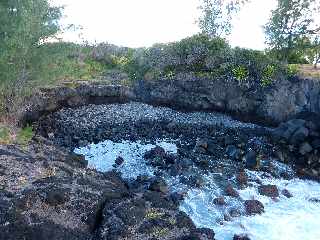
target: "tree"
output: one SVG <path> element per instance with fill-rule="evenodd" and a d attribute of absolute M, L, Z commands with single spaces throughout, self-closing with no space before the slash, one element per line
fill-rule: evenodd
<path fill-rule="evenodd" d="M 311 41 L 311 45 L 307 52 L 307 55 L 310 60 L 313 61 L 315 70 L 317 67 L 318 63 L 320 63 L 320 35 L 318 35 Z"/>
<path fill-rule="evenodd" d="M 320 2 L 317 0 L 278 0 L 278 5 L 276 9 L 272 11 L 272 15 L 269 21 L 265 27 L 266 38 L 266 42 L 270 47 L 272 49 L 278 52 L 280 60 L 287 62 L 291 55 L 296 53 L 294 52 L 306 46 L 301 45 L 301 39 L 317 33 L 320 26 L 315 23 L 315 17 L 317 13 L 319 13 L 320 6 Z"/>
<path fill-rule="evenodd" d="M 232 15 L 240 9 L 240 5 L 250 0 L 231 0 L 227 1 L 223 0 L 201 0 L 200 9 L 202 13 L 199 19 L 198 23 L 202 33 L 206 34 L 211 37 L 224 37 L 230 34 L 232 27 L 231 19 L 232 21 Z"/>
<path fill-rule="evenodd" d="M 50 6 L 47 0 L 1 0 L 0 5 L 0 90 L 0 94 L 10 101 L 21 90 L 34 75 L 38 69 L 36 65 L 39 61 L 38 53 L 42 42 L 59 31 L 59 25 L 58 21 L 61 16 L 61 8 Z"/>

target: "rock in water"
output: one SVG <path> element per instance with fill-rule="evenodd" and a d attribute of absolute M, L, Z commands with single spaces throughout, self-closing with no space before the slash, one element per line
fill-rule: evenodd
<path fill-rule="evenodd" d="M 231 184 L 230 184 L 226 187 L 225 192 L 227 196 L 235 197 L 236 198 L 240 196 L 238 192 L 233 188 Z"/>
<path fill-rule="evenodd" d="M 266 196 L 274 198 L 279 197 L 279 192 L 277 186 L 273 185 L 262 185 L 258 187 L 258 190 L 260 194 Z"/>
<path fill-rule="evenodd" d="M 250 151 L 244 156 L 244 160 L 246 168 L 251 169 L 255 169 L 259 167 L 259 163 L 257 159 L 257 155 L 256 152 L 251 150 L 252 151 Z"/>
<path fill-rule="evenodd" d="M 253 215 L 260 214 L 264 213 L 264 207 L 262 203 L 260 201 L 256 200 L 246 200 L 244 204 L 245 204 L 246 214 L 249 215 Z"/>
<path fill-rule="evenodd" d="M 285 196 L 285 197 L 290 198 L 294 196 L 286 189 L 284 189 L 284 191 L 283 189 L 281 193 Z"/>
<path fill-rule="evenodd" d="M 219 198 L 215 198 L 213 201 L 213 202 L 215 205 L 219 205 L 220 206 L 225 205 L 225 199 L 222 197 L 217 197 Z"/>
<path fill-rule="evenodd" d="M 233 240 L 250 240 L 250 238 L 246 235 L 234 235 Z"/>
<path fill-rule="evenodd" d="M 153 191 L 159 192 L 165 194 L 167 194 L 169 192 L 168 187 L 166 183 L 163 179 L 159 178 L 157 179 L 151 183 L 149 189 Z"/>
<path fill-rule="evenodd" d="M 118 156 L 115 161 L 115 164 L 119 166 L 123 164 L 124 162 L 124 158 L 120 156 Z"/>
<path fill-rule="evenodd" d="M 246 186 L 248 182 L 248 177 L 245 172 L 246 171 L 242 171 L 237 175 L 237 179 L 236 177 L 238 183 L 241 187 Z"/>
<path fill-rule="evenodd" d="M 237 148 L 233 145 L 229 145 L 226 149 L 226 154 L 231 158 L 235 160 L 239 160 L 241 156 L 241 152 L 240 149 Z"/>

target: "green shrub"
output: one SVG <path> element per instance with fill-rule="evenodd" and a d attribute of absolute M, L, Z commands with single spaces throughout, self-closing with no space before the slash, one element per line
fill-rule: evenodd
<path fill-rule="evenodd" d="M 274 78 L 275 77 L 276 69 L 274 65 L 267 65 L 263 71 L 261 80 L 261 84 L 262 86 L 266 86 L 271 85 Z"/>
<path fill-rule="evenodd" d="M 299 72 L 299 66 L 295 64 L 289 64 L 287 67 L 287 75 L 291 77 L 297 75 Z"/>
<path fill-rule="evenodd" d="M 9 144 L 11 141 L 11 137 L 9 129 L 6 127 L 0 127 L 0 144 Z"/>
<path fill-rule="evenodd" d="M 247 69 L 245 67 L 241 66 L 238 66 L 232 69 L 232 73 L 235 79 L 239 81 L 240 82 L 241 82 L 247 79 L 249 75 L 249 73 Z"/>
<path fill-rule="evenodd" d="M 18 144 L 25 145 L 29 143 L 33 137 L 34 136 L 34 132 L 32 127 L 31 126 L 27 126 L 27 127 L 20 129 L 20 130 L 17 135 L 16 140 Z"/>

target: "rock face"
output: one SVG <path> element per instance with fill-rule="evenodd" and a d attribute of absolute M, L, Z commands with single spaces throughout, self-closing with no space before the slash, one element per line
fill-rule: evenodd
<path fill-rule="evenodd" d="M 102 82 L 94 83 L 96 82 L 79 82 L 73 83 L 65 83 L 65 86 L 57 86 L 59 87 L 41 89 L 35 94 L 33 96 L 26 100 L 26 105 L 20 117 L 21 124 L 23 124 L 37 121 L 40 117 L 59 110 L 63 108 L 74 108 L 91 104 L 99 104 L 122 103 L 136 99 L 132 89 L 128 87 L 117 85 L 107 85 Z"/>
<path fill-rule="evenodd" d="M 290 162 L 296 165 L 300 171 L 299 172 L 303 175 L 311 177 L 320 180 L 320 156 L 319 152 L 320 148 L 320 115 L 315 113 L 303 112 L 296 116 L 297 118 L 290 120 L 279 125 L 280 126 L 273 131 L 274 140 L 278 143 L 279 148 L 278 155 L 279 159 L 285 162 Z"/>
<path fill-rule="evenodd" d="M 80 82 L 50 89 L 43 89 L 25 102 L 29 105 L 24 111 L 21 117 L 21 122 L 30 122 L 35 121 L 45 114 L 52 113 L 64 107 L 77 107 L 90 104 L 104 104 L 118 102 L 126 102 L 134 100 L 139 101 L 153 105 L 162 105 L 187 111 L 215 111 L 228 112 L 241 119 L 277 125 L 278 124 L 289 119 L 299 113 L 305 111 L 320 113 L 320 83 L 318 80 L 304 79 L 294 79 L 288 80 L 280 79 L 271 86 L 267 87 L 255 86 L 250 86 L 250 84 L 240 84 L 232 79 L 210 79 L 203 77 L 199 77 L 192 73 L 181 73 L 176 75 L 173 79 L 164 79 L 145 81 L 137 81 L 132 88 L 116 85 L 106 85 L 106 83 L 100 82 L 92 83 Z"/>
<path fill-rule="evenodd" d="M 126 239 L 171 239 L 186 238 L 200 234 L 205 234 L 209 239 L 213 239 L 214 233 L 196 228 L 188 217 L 178 210 L 177 203 L 163 195 L 166 191 L 166 187 L 161 180 L 156 180 L 150 190 L 146 190 L 142 187 L 138 187 L 140 194 L 135 194 L 116 172 L 100 173 L 86 168 L 86 162 L 80 157 L 74 154 L 70 154 L 62 148 L 53 145 L 47 140 L 37 136 L 27 147 L 22 149 L 16 146 L 6 146 L 0 145 L 0 166 L 1 170 L 0 177 L 0 239 L 13 240 L 21 240 L 26 239 L 31 240 L 46 239 L 55 240 L 68 239 L 73 240 L 108 239 L 118 239 L 121 235 Z"/>
<path fill-rule="evenodd" d="M 174 79 L 163 79 L 156 81 L 141 82 L 136 88 L 137 97 L 145 102 L 171 106 L 182 109 L 199 110 L 214 110 L 232 113 L 244 120 L 267 122 L 275 124 L 285 121 L 297 114 L 305 110 L 316 113 L 320 113 L 320 84 L 318 80 L 305 79 L 294 79 L 286 80 L 280 79 L 271 86 L 265 88 L 257 86 L 252 87 L 238 84 L 232 80 L 224 79 L 210 79 L 196 76 L 191 73 L 181 73 L 176 75 Z"/>

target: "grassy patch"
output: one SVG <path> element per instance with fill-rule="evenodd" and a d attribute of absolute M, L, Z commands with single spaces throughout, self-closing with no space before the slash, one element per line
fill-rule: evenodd
<path fill-rule="evenodd" d="M 25 145 L 29 143 L 33 137 L 34 136 L 34 132 L 32 127 L 30 126 L 28 126 L 19 130 L 16 137 L 16 141 L 18 144 Z"/>
<path fill-rule="evenodd" d="M 147 211 L 146 216 L 145 214 L 146 219 L 155 219 L 160 218 L 164 216 L 164 213 L 163 212 L 159 212 L 159 211 L 155 209 L 151 209 Z"/>
<path fill-rule="evenodd" d="M 12 141 L 12 139 L 9 128 L 5 127 L 0 127 L 0 144 L 10 144 Z"/>
<path fill-rule="evenodd" d="M 303 64 L 299 65 L 295 65 L 297 69 L 298 73 L 298 75 L 305 78 L 309 78 L 320 79 L 320 68 L 314 68 L 314 66 L 310 64 Z"/>

